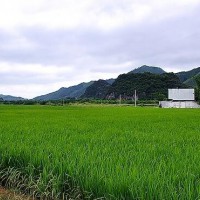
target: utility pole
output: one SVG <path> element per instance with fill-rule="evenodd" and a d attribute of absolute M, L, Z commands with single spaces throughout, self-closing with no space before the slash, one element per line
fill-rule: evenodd
<path fill-rule="evenodd" d="M 135 97 L 134 95 L 135 99 L 135 108 L 137 105 L 137 93 L 135 89 Z"/>
<path fill-rule="evenodd" d="M 121 103 L 121 95 L 120 93 L 119 100 L 120 105 Z"/>

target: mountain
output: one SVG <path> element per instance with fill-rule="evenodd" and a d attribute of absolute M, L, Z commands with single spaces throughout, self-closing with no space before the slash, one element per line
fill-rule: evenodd
<path fill-rule="evenodd" d="M 94 98 L 101 99 L 105 98 L 111 84 L 109 84 L 109 82 L 105 80 L 101 80 L 101 79 L 97 81 L 96 81 L 87 88 L 85 92 L 81 97 L 82 98 Z M 114 81 L 110 81 L 111 83 Z"/>
<path fill-rule="evenodd" d="M 131 71 L 128 73 L 135 73 L 133 74 L 139 73 L 143 73 L 148 72 L 154 74 L 161 74 L 166 73 L 162 68 L 150 66 L 144 65 Z"/>
<path fill-rule="evenodd" d="M 197 86 L 195 79 L 195 77 L 199 75 L 200 77 L 200 73 L 198 73 L 198 74 L 190 78 L 183 82 L 184 84 L 190 87 L 194 87 L 193 88 Z"/>
<path fill-rule="evenodd" d="M 73 86 L 67 88 L 63 87 L 56 91 L 51 93 L 35 97 L 33 100 L 41 101 L 56 100 L 62 99 L 65 98 L 79 98 L 81 97 L 88 98 L 89 95 L 90 97 L 91 87 L 87 92 L 85 97 L 84 95 L 85 93 L 87 88 L 94 83 L 95 83 L 93 87 L 92 85 L 92 90 L 96 87 L 98 88 L 99 81 L 91 81 L 87 83 L 81 83 L 77 85 Z M 140 73 L 149 72 L 159 74 L 164 72 L 165 71 L 160 68 L 156 67 L 150 67 L 145 65 L 141 67 L 134 70 L 128 73 Z M 105 81 L 110 85 L 112 85 L 115 81 L 116 80 L 112 78 L 110 79 L 104 80 Z M 107 88 L 105 83 L 105 82 L 104 83 L 105 85 L 101 86 Z M 96 91 L 98 92 L 94 95 L 97 95 L 99 91 Z M 102 82 L 103 80 L 101 80 L 101 84 Z"/>
<path fill-rule="evenodd" d="M 0 101 L 18 101 L 25 100 L 25 99 L 21 97 L 17 97 L 9 95 L 6 95 L 0 94 Z"/>
<path fill-rule="evenodd" d="M 136 75 L 134 81 L 129 84 L 126 80 L 118 93 L 123 94 L 124 89 L 128 92 L 127 83 L 128 87 L 132 88 L 136 86 L 142 91 L 147 94 L 146 97 L 149 98 L 150 92 L 157 93 L 155 92 L 160 92 L 162 88 L 165 92 L 162 91 L 161 93 L 165 95 L 166 94 L 166 87 L 195 87 L 195 82 L 193 76 L 197 75 L 200 71 L 200 68 L 198 68 L 188 71 L 181 72 L 174 74 L 170 77 L 166 75 L 168 80 L 162 80 L 164 74 L 167 74 L 162 68 L 158 67 L 144 65 L 131 71 L 123 76 L 127 76 L 131 74 Z M 52 100 L 57 100 L 65 98 L 99 98 L 106 95 L 105 94 L 108 88 L 110 93 L 111 89 L 110 88 L 116 89 L 115 85 L 120 83 L 118 83 L 120 75 L 117 79 L 112 79 L 95 81 L 91 81 L 87 83 L 81 83 L 77 85 L 66 88 L 64 87 L 60 88 L 59 90 L 45 95 L 39 96 L 34 98 L 34 100 L 39 100 L 43 101 Z M 147 76 L 150 78 L 149 82 L 145 80 Z M 147 74 L 151 74 L 151 75 L 142 75 L 140 74 Z M 139 82 L 137 83 L 133 82 L 135 81 Z M 169 83 L 172 80 L 171 85 Z M 150 88 L 146 87 L 148 86 L 149 84 Z M 159 76 L 154 76 L 152 75 L 157 75 Z M 146 89 L 148 91 L 145 91 L 145 87 Z M 168 83 L 165 81 L 169 81 Z M 110 85 L 114 85 L 113 87 Z M 151 86 L 154 85 L 154 89 L 153 86 Z"/>
<path fill-rule="evenodd" d="M 67 98 L 78 98 L 82 96 L 85 92 L 87 88 L 95 82 L 96 81 L 91 81 L 89 82 L 84 82 L 77 85 L 73 86 L 67 88 L 63 87 L 56 91 L 51 93 L 35 97 L 33 100 L 40 101 L 57 100 Z M 104 80 L 108 83 L 111 84 L 116 80 L 114 79 L 113 79 Z"/>
<path fill-rule="evenodd" d="M 119 75 L 115 82 L 112 85 L 109 90 L 109 94 L 114 93 L 117 99 L 120 95 L 132 97 L 136 89 L 139 97 L 139 99 L 157 99 L 161 100 L 168 97 L 167 96 L 168 88 L 183 88 L 184 86 L 176 75 L 173 73 L 154 74 L 150 73 L 140 73 L 136 74 L 132 73 L 127 73 L 129 74 L 125 74 Z"/>
<path fill-rule="evenodd" d="M 114 83 L 115 80 L 116 79 L 112 78 L 110 79 L 104 80 L 111 85 Z"/>
<path fill-rule="evenodd" d="M 91 85 L 94 81 L 92 81 L 85 83 L 81 83 L 77 85 L 73 86 L 67 88 L 63 87 L 56 91 L 48 94 L 36 97 L 32 100 L 42 101 L 53 100 L 57 100 L 67 98 L 78 98 L 82 95 L 83 95 L 87 87 Z"/>
<path fill-rule="evenodd" d="M 176 73 L 176 74 L 179 78 L 181 81 L 182 82 L 184 82 L 196 75 L 200 73 L 200 67 L 196 68 L 195 68 L 189 71 L 184 71 Z"/>
<path fill-rule="evenodd" d="M 196 86 L 196 83 L 194 79 L 195 76 L 200 75 L 200 66 L 199 68 L 195 68 L 189 71 L 184 71 L 176 73 L 176 74 L 183 83 L 189 86 L 194 87 Z"/>

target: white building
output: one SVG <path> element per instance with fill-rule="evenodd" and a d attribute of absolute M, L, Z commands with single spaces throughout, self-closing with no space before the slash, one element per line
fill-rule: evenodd
<path fill-rule="evenodd" d="M 163 108 L 200 108 L 200 107 L 195 100 L 195 93 L 194 89 L 168 89 L 168 101 L 163 101 L 159 102 L 159 106 Z"/>
<path fill-rule="evenodd" d="M 195 101 L 195 93 L 194 89 L 168 89 L 168 98 L 169 100 L 178 101 Z"/>

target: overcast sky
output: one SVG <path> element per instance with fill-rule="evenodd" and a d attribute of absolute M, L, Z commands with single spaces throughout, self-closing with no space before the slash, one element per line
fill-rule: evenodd
<path fill-rule="evenodd" d="M 115 78 L 121 73 L 125 73 L 144 64 L 152 66 L 158 66 L 169 72 L 171 71 L 175 72 L 183 70 L 189 70 L 196 67 L 200 67 L 200 0 L 85 0 L 0 0 L 0 94 L 8 94 L 30 98 L 57 90 L 61 87 L 67 87 L 81 82 L 85 82 L 102 78 Z"/>

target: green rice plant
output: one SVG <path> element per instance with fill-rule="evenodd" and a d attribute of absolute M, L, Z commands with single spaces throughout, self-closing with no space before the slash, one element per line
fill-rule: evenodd
<path fill-rule="evenodd" d="M 97 198 L 108 199 L 200 199 L 200 194 L 200 124 L 200 110 L 190 109 L 169 109 L 147 108 L 96 106 L 68 106 L 64 107 L 32 106 L 0 106 L 0 180 L 2 184 L 13 187 L 39 198 L 48 199 L 93 199 Z"/>

